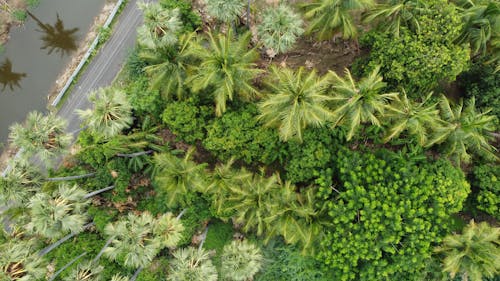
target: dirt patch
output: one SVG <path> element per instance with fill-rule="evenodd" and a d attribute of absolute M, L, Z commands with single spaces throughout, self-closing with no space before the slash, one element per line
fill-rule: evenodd
<path fill-rule="evenodd" d="M 26 8 L 26 3 L 22 0 L 0 0 L 0 45 L 1 45 L 8 41 L 9 37 L 9 31 L 12 26 L 19 25 L 23 23 L 16 19 L 13 14 L 16 11 L 24 11 Z"/>
<path fill-rule="evenodd" d="M 293 68 L 297 68 L 302 66 L 308 69 L 316 69 L 320 74 L 324 74 L 330 70 L 334 71 L 340 74 L 344 73 L 344 69 L 350 67 L 354 60 L 358 57 L 362 55 L 362 51 L 358 49 L 354 42 L 350 41 L 345 41 L 340 39 L 318 42 L 311 38 L 301 37 L 292 51 L 278 55 L 272 59 L 263 59 L 258 63 L 260 67 L 267 68 L 271 63 L 277 65 Z"/>

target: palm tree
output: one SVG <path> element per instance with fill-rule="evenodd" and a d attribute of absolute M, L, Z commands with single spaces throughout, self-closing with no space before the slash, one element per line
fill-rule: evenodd
<path fill-rule="evenodd" d="M 38 156 L 43 161 L 47 164 L 50 164 L 53 157 L 60 155 L 66 152 L 72 140 L 72 135 L 65 132 L 67 122 L 63 119 L 51 113 L 45 116 L 41 113 L 34 111 L 28 114 L 25 124 L 23 125 L 16 123 L 10 127 L 10 131 L 9 138 L 13 145 L 23 150 L 23 155 L 29 158 L 34 155 Z"/>
<path fill-rule="evenodd" d="M 490 110 L 483 112 L 478 112 L 475 106 L 475 99 L 473 98 L 467 101 L 464 108 L 463 100 L 453 108 L 450 104 L 448 99 L 442 95 L 440 103 L 440 112 L 443 119 L 446 122 L 444 126 L 436 128 L 432 139 L 428 142 L 427 147 L 431 146 L 435 144 L 444 143 L 445 153 L 458 163 L 462 161 L 468 163 L 471 158 L 470 151 L 482 154 L 490 157 L 494 159 L 498 159 L 494 152 L 497 150 L 488 141 L 494 138 L 489 134 L 495 131 L 495 116 L 488 115 Z"/>
<path fill-rule="evenodd" d="M 239 16 L 243 13 L 245 4 L 243 0 L 206 0 L 206 5 L 207 13 L 211 16 L 222 22 L 227 23 L 234 22 L 237 18 Z"/>
<path fill-rule="evenodd" d="M 23 206 L 40 188 L 42 181 L 42 175 L 38 170 L 25 159 L 20 159 L 11 161 L 11 169 L 2 177 L 0 177 L 0 206 L 13 205 Z"/>
<path fill-rule="evenodd" d="M 209 254 L 202 249 L 198 249 L 191 247 L 188 248 L 180 249 L 174 252 L 173 255 L 174 259 L 170 262 L 169 271 L 167 278 L 168 281 L 183 281 L 187 280 L 196 281 L 217 281 L 217 270 L 210 259 Z"/>
<path fill-rule="evenodd" d="M 92 92 L 89 96 L 89 101 L 93 104 L 94 108 L 85 110 L 77 110 L 77 114 L 82 118 L 83 124 L 87 126 L 92 133 L 105 138 L 110 138 L 117 135 L 124 129 L 128 128 L 131 124 L 133 120 L 132 115 L 132 108 L 124 92 L 114 87 L 110 87 L 106 88 L 102 88 L 95 92 Z"/>
<path fill-rule="evenodd" d="M 458 39 L 458 43 L 470 43 L 473 54 L 485 54 L 488 49 L 490 41 L 495 37 L 500 38 L 500 3 L 496 1 L 482 0 L 462 0 L 457 1 L 461 9 L 461 15 L 465 24 L 462 29 L 462 33 Z"/>
<path fill-rule="evenodd" d="M 500 228 L 496 227 L 491 227 L 485 222 L 477 224 L 472 220 L 464 229 L 462 234 L 455 234 L 445 237 L 441 246 L 436 249 L 436 252 L 443 253 L 445 257 L 443 261 L 443 271 L 448 272 L 453 279 L 457 274 L 461 275 L 461 280 L 466 281 L 480 281 L 484 278 L 491 278 L 500 272 Z"/>
<path fill-rule="evenodd" d="M 144 49 L 139 52 L 139 57 L 148 64 L 143 69 L 150 78 L 150 88 L 154 90 L 160 90 L 163 97 L 168 99 L 176 96 L 179 100 L 184 96 L 185 88 L 185 81 L 187 77 L 187 68 L 192 60 L 192 56 L 188 54 L 188 50 L 193 39 L 196 34 L 194 31 L 193 33 L 183 34 L 180 38 L 178 43 L 173 48 L 149 49 Z"/>
<path fill-rule="evenodd" d="M 114 223 L 109 223 L 105 228 L 105 234 L 112 238 L 108 247 L 104 249 L 104 254 L 111 259 L 123 263 L 124 266 L 132 268 L 141 268 L 147 266 L 163 248 L 175 246 L 181 238 L 180 234 L 183 230 L 182 224 L 170 214 L 166 214 L 157 219 L 147 212 L 137 215 L 129 213 L 126 219 L 123 219 Z"/>
<path fill-rule="evenodd" d="M 220 273 L 223 280 L 240 281 L 252 280 L 253 276 L 262 268 L 263 256 L 259 248 L 245 240 L 246 241 L 233 241 L 224 247 L 221 257 L 221 266 Z"/>
<path fill-rule="evenodd" d="M 42 192 L 37 193 L 30 201 L 28 205 L 30 210 L 29 213 L 31 220 L 26 226 L 27 230 L 30 232 L 52 240 L 55 240 L 69 233 L 78 233 L 84 230 L 84 226 L 87 220 L 85 210 L 90 201 L 84 199 L 86 192 L 75 185 L 71 187 L 65 184 L 61 184 L 57 190 L 52 195 Z"/>
<path fill-rule="evenodd" d="M 215 102 L 215 107 L 217 116 L 221 116 L 226 110 L 226 106 L 227 100 L 233 100 L 233 95 L 238 94 L 243 98 L 248 100 L 257 95 L 257 90 L 252 86 L 252 81 L 261 70 L 256 69 L 254 61 L 259 57 L 255 49 L 248 50 L 248 44 L 251 36 L 250 32 L 242 35 L 235 41 L 232 40 L 232 31 L 226 35 L 220 34 L 214 35 L 208 32 L 209 40 L 209 50 L 205 48 L 203 43 L 193 44 L 188 52 L 201 60 L 201 63 L 195 67 L 195 74 L 188 78 L 188 82 L 195 93 L 207 88 L 211 87 Z"/>
<path fill-rule="evenodd" d="M 389 0 L 383 3 L 378 4 L 372 9 L 368 11 L 364 18 L 364 22 L 377 22 L 379 27 L 383 30 L 388 32 L 398 37 L 399 37 L 401 31 L 401 27 L 406 27 L 418 32 L 420 28 L 420 24 L 416 16 L 419 12 L 428 8 L 426 2 L 421 0 Z"/>
<path fill-rule="evenodd" d="M 118 274 L 114 274 L 116 275 L 113 275 L 111 281 L 129 281 L 129 278 L 127 277 L 122 276 Z"/>
<path fill-rule="evenodd" d="M 432 95 L 432 92 L 420 102 L 415 102 L 409 99 L 403 90 L 403 94 L 396 99 L 391 107 L 391 110 L 387 111 L 384 117 L 388 120 L 389 128 L 384 140 L 386 142 L 400 135 L 404 131 L 415 137 L 420 145 L 424 146 L 427 142 L 433 128 L 442 125 L 442 121 L 440 118 L 436 103 L 429 104 L 429 101 Z"/>
<path fill-rule="evenodd" d="M 104 269 L 104 267 L 95 263 L 91 261 L 80 262 L 70 273 L 70 274 L 63 278 L 64 281 L 98 281 L 102 280 L 101 274 Z"/>
<path fill-rule="evenodd" d="M 330 40 L 336 33 L 341 33 L 344 39 L 356 38 L 357 34 L 357 28 L 352 13 L 365 10 L 373 6 L 375 1 L 371 0 L 315 0 L 311 2 L 302 4 L 301 7 L 305 11 L 304 15 L 306 19 L 310 21 L 308 28 L 306 29 L 306 33 L 309 34 L 315 33 L 319 40 Z"/>
<path fill-rule="evenodd" d="M 295 72 L 288 68 L 280 69 L 271 67 L 272 77 L 277 77 L 267 83 L 270 89 L 270 93 L 264 97 L 263 101 L 259 104 L 260 114 L 259 119 L 263 122 L 265 126 L 278 127 L 280 138 L 286 141 L 290 139 L 295 139 L 302 140 L 302 132 L 308 126 L 313 126 L 318 127 L 324 125 L 331 117 L 331 113 L 326 103 L 334 98 L 327 94 L 329 83 L 327 76 L 321 78 L 316 75 L 315 70 L 305 74 L 303 68 L 300 68 Z"/>
<path fill-rule="evenodd" d="M 292 48 L 297 39 L 304 31 L 302 27 L 303 23 L 302 19 L 288 6 L 283 3 L 276 8 L 269 8 L 263 12 L 261 22 L 257 27 L 259 37 L 265 47 L 271 49 L 277 53 L 283 53 Z"/>
<path fill-rule="evenodd" d="M 174 45 L 178 39 L 178 34 L 182 28 L 182 24 L 179 13 L 179 9 L 175 9 L 171 10 L 163 8 L 159 3 L 145 3 L 139 2 L 138 7 L 143 10 L 144 20 L 144 25 L 138 28 L 138 40 L 139 44 L 147 48 L 154 49 L 162 48 Z"/>
<path fill-rule="evenodd" d="M 183 197 L 190 192 L 196 192 L 203 188 L 205 184 L 202 175 L 205 166 L 196 163 L 191 160 L 194 149 L 190 149 L 185 155 L 184 158 L 181 159 L 169 153 L 162 153 L 154 156 L 154 160 L 156 167 L 156 175 L 155 180 L 158 184 L 160 189 L 167 194 L 168 197 L 167 206 L 175 206 L 179 203 L 183 202 L 184 198 Z"/>
<path fill-rule="evenodd" d="M 46 273 L 46 265 L 41 258 L 34 254 L 36 245 L 33 241 L 26 241 L 14 239 L 7 243 L 0 245 L 0 252 L 2 253 L 0 256 L 0 280 L 15 281 L 21 281 L 42 280 Z"/>
<path fill-rule="evenodd" d="M 385 113 L 389 101 L 397 99 L 398 93 L 382 93 L 382 89 L 385 87 L 386 83 L 382 82 L 382 76 L 379 75 L 379 67 L 372 71 L 368 77 L 364 77 L 360 81 L 356 82 L 348 69 L 345 70 L 346 76 L 342 78 L 332 71 L 329 72 L 331 77 L 333 90 L 336 94 L 333 100 L 335 101 L 337 106 L 333 113 L 333 125 L 336 126 L 341 123 L 346 124 L 349 129 L 346 140 L 350 140 L 354 135 L 358 127 L 363 123 L 369 122 L 373 125 L 380 126 L 381 124 L 379 117 Z"/>

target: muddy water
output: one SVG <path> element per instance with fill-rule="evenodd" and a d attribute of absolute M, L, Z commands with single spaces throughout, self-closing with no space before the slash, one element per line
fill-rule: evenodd
<path fill-rule="evenodd" d="M 77 48 L 80 42 L 89 30 L 95 18 L 104 6 L 106 0 L 41 0 L 39 6 L 30 12 L 24 25 L 11 30 L 10 39 L 5 46 L 5 50 L 0 56 L 0 143 L 4 143 L 7 139 L 9 126 L 15 122 L 23 122 L 27 113 L 33 110 L 45 111 L 49 92 L 58 76 L 69 62 L 72 54 Z"/>

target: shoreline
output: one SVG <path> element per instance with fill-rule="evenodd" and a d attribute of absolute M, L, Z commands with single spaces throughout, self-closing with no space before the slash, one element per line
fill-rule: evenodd
<path fill-rule="evenodd" d="M 110 1 L 106 1 L 100 13 L 95 17 L 91 27 L 90 28 L 85 37 L 80 43 L 78 49 L 73 53 L 70 61 L 62 70 L 53 83 L 53 85 L 47 96 L 47 109 L 50 109 L 51 101 L 57 96 L 58 92 L 62 89 L 78 64 L 88 49 L 90 44 L 95 39 L 99 32 L 99 28 L 104 24 L 117 2 L 117 0 Z M 2 149 L 0 156 L 0 170 L 3 172 L 7 166 L 10 159 L 14 158 L 18 150 L 11 146 L 7 140 Z"/>
<path fill-rule="evenodd" d="M 28 9 L 28 5 L 22 0 L 4 0 L 0 2 L 0 46 L 4 45 L 9 41 L 10 37 L 10 31 L 12 27 L 19 26 L 23 24 L 24 22 L 15 18 L 13 12 L 19 11 L 24 12 Z"/>

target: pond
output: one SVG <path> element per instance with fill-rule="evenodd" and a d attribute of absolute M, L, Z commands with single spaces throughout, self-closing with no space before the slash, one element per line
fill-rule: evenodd
<path fill-rule="evenodd" d="M 23 122 L 28 112 L 35 110 L 47 111 L 47 99 L 55 81 L 70 61 L 72 55 L 86 35 L 93 23 L 95 18 L 100 12 L 107 0 L 41 0 L 38 7 L 30 11 L 24 25 L 20 27 L 11 28 L 10 39 L 5 46 L 5 50 L 0 56 L 0 143 L 5 143 L 7 139 L 10 125 L 15 122 Z"/>

